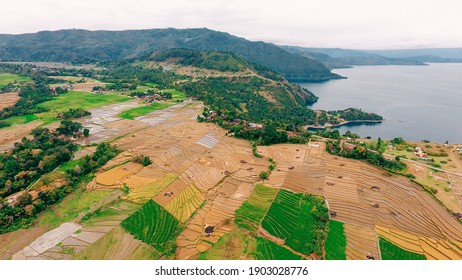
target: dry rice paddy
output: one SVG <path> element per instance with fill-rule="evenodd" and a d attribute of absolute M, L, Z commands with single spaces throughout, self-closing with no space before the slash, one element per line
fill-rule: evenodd
<path fill-rule="evenodd" d="M 0 110 L 4 109 L 5 108 L 13 106 L 19 99 L 19 96 L 17 92 L 8 92 L 10 93 L 6 93 L 0 94 L 0 100 L 1 98 L 0 106 Z"/>

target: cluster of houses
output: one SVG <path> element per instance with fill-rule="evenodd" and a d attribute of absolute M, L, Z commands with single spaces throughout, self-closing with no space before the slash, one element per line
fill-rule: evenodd
<path fill-rule="evenodd" d="M 151 95 L 145 95 L 139 98 L 146 102 L 154 102 L 158 101 L 167 100 L 168 98 L 164 95 L 162 95 L 158 93 L 155 93 Z"/>

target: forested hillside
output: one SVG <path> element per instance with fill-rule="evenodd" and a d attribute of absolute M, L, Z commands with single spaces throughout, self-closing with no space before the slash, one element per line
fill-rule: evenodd
<path fill-rule="evenodd" d="M 234 52 L 241 55 L 250 62 L 263 65 L 284 75 L 287 79 L 305 81 L 318 81 L 339 78 L 339 76 L 330 72 L 323 64 L 310 58 L 288 52 L 275 45 L 262 42 L 253 42 L 226 33 L 214 31 L 205 29 L 161 29 L 118 31 L 98 31 L 76 30 L 44 31 L 32 34 L 12 35 L 0 35 L 0 60 L 7 61 L 45 61 L 83 63 L 96 62 L 112 60 L 120 60 L 138 57 L 151 51 L 175 48 L 185 48 L 199 50 L 213 50 Z"/>

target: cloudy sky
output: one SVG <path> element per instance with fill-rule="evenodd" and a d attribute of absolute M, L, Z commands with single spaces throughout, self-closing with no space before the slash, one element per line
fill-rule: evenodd
<path fill-rule="evenodd" d="M 385 49 L 431 47 L 462 47 L 462 0 L 456 0 L 298 0 L 138 0 L 78 0 L 74 1 L 56 0 L 16 0 L 3 2 L 0 20 L 0 33 L 16 34 L 48 30 L 79 28 L 94 30 L 117 30 L 173 27 L 180 28 L 205 27 L 216 30 L 223 31 L 252 40 L 261 40 L 274 43 L 315 47 L 337 47 L 363 49 Z"/>

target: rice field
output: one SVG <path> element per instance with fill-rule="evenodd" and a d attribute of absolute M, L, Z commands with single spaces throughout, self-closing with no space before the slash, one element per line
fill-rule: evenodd
<path fill-rule="evenodd" d="M 140 117 L 157 110 L 161 110 L 169 107 L 173 105 L 175 105 L 171 103 L 153 103 L 151 104 L 142 106 L 135 108 L 129 109 L 124 111 L 119 114 L 119 117 L 126 119 L 132 120 L 138 117 Z"/>
<path fill-rule="evenodd" d="M 379 241 L 381 253 L 381 256 L 383 260 L 424 260 L 426 259 L 424 255 L 418 254 L 411 252 L 405 250 L 393 244 L 385 239 L 381 238 L 380 237 Z"/>
<path fill-rule="evenodd" d="M 180 222 L 177 219 L 163 208 L 152 200 L 150 200 L 136 212 L 123 221 L 121 225 L 125 230 L 131 234 L 137 239 L 142 241 L 150 245 L 159 252 L 166 252 L 174 248 L 173 242 L 178 234 Z"/>
<path fill-rule="evenodd" d="M 120 227 L 115 227 L 99 240 L 89 246 L 84 250 L 76 255 L 73 259 L 82 260 L 152 260 L 157 259 L 162 255 L 160 253 L 148 245 L 136 239 L 131 235 L 126 232 Z"/>
<path fill-rule="evenodd" d="M 133 187 L 130 183 L 130 181 L 125 182 L 130 189 L 130 193 L 124 198 L 127 200 L 136 203 L 141 204 L 147 202 L 172 183 L 177 180 L 178 176 L 174 174 L 169 174 L 169 173 L 164 176 L 150 183 L 142 185 L 138 187 Z"/>
<path fill-rule="evenodd" d="M 67 93 L 55 96 L 52 100 L 43 103 L 38 106 L 48 109 L 49 111 L 47 112 L 36 114 L 37 118 L 41 120 L 46 124 L 59 120 L 56 117 L 58 113 L 67 111 L 71 108 L 78 108 L 86 110 L 96 108 L 114 103 L 118 103 L 130 100 L 131 98 L 126 96 L 111 94 L 94 94 L 86 92 L 70 91 Z"/>
<path fill-rule="evenodd" d="M 185 222 L 186 220 L 190 218 L 191 214 L 196 211 L 201 205 L 204 200 L 204 196 L 194 185 L 190 185 L 190 186 L 180 193 L 178 195 L 174 193 L 172 195 L 176 197 L 164 207 L 165 209 L 181 222 Z"/>
<path fill-rule="evenodd" d="M 105 186 L 110 186 L 119 185 L 122 183 L 121 180 L 126 177 L 138 172 L 144 167 L 140 164 L 131 162 L 130 162 L 117 166 L 111 169 L 96 175 L 96 183 Z"/>
<path fill-rule="evenodd" d="M 0 106 L 0 110 L 4 109 L 5 108 L 13 106 L 19 100 L 19 96 L 18 93 L 14 92 L 9 92 L 11 93 L 0 93 L 0 100 L 1 98 Z"/>
<path fill-rule="evenodd" d="M 329 223 L 329 231 L 328 236 L 326 240 L 325 246 L 326 258 L 328 260 L 346 260 L 346 246 L 347 242 L 344 230 L 344 223 L 332 220 Z"/>
<path fill-rule="evenodd" d="M 194 117 L 203 109 L 197 105 L 189 107 L 173 107 L 144 116 L 149 123 L 139 120 L 114 120 L 121 110 L 104 119 L 108 127 L 121 130 L 129 128 L 127 135 L 114 140 L 113 144 L 126 151 L 101 169 L 100 183 L 105 180 L 112 186 L 127 184 L 130 191 L 121 201 L 85 217 L 82 221 L 82 232 L 72 238 L 91 240 L 82 251 L 76 250 L 78 257 L 92 259 L 154 259 L 158 258 L 179 259 L 317 259 L 365 259 L 410 258 L 408 252 L 430 259 L 462 259 L 462 235 L 461 225 L 420 188 L 405 178 L 389 174 L 379 169 L 353 160 L 334 157 L 324 152 L 323 142 L 318 146 L 282 144 L 256 148 L 265 157 L 261 159 L 253 157 L 249 142 L 225 136 L 226 131 L 212 124 L 195 122 Z M 93 212 L 86 209 L 95 208 L 81 199 L 82 205 L 57 206 L 40 220 L 43 225 L 58 224 L 65 219 L 75 217 L 74 211 Z M 149 156 L 153 163 L 141 169 L 130 169 L 130 175 L 122 174 L 123 163 L 138 154 Z M 257 184 L 259 172 L 268 169 L 268 157 L 272 157 L 278 164 L 264 186 Z M 321 196 L 325 197 L 333 220 L 329 220 L 329 213 Z M 394 246 L 379 244 L 379 237 Z M 70 242 L 62 248 L 78 248 Z M 62 169 L 73 168 L 75 163 L 71 162 Z M 205 229 L 211 226 L 214 230 L 208 234 Z M 50 256 L 57 256 L 55 252 L 49 252 Z M 134 99 L 133 106 L 139 105 Z"/>
<path fill-rule="evenodd" d="M 420 255 L 424 255 L 426 259 L 433 260 L 462 260 L 462 242 L 455 240 L 445 240 L 429 238 L 430 237 L 419 236 L 398 230 L 377 226 L 376 229 L 378 235 L 383 239 L 407 251 Z"/>
<path fill-rule="evenodd" d="M 23 82 L 27 82 L 31 80 L 31 78 L 29 77 L 21 76 L 16 74 L 6 73 L 0 73 L 0 87 L 4 85 L 18 83 Z"/>
<path fill-rule="evenodd" d="M 262 228 L 272 235 L 283 240 L 286 245 L 301 253 L 308 255 L 314 252 L 320 254 L 322 250 L 321 246 L 324 242 L 324 233 L 327 222 L 320 221 L 318 217 L 323 217 L 327 218 L 328 214 L 323 200 L 314 196 L 303 194 L 296 194 L 286 190 L 280 190 L 262 222 Z"/>
<path fill-rule="evenodd" d="M 249 198 L 242 204 L 240 208 L 236 210 L 235 223 L 240 227 L 248 230 L 254 232 L 257 230 L 267 211 L 271 204 L 275 198 L 279 190 L 274 188 L 269 188 L 259 184 L 257 184 Z"/>
<path fill-rule="evenodd" d="M 99 204 L 102 200 L 110 195 L 112 191 L 106 190 L 100 190 L 88 191 L 81 189 L 79 189 L 66 197 L 60 202 L 52 208 L 50 208 L 44 212 L 40 215 L 38 221 L 40 225 L 55 227 L 62 223 L 71 221 L 77 218 L 80 213 L 91 210 L 92 206 Z"/>
<path fill-rule="evenodd" d="M 256 260 L 301 260 L 304 259 L 300 256 L 295 254 L 289 250 L 274 243 L 266 239 L 260 237 L 256 237 L 257 241 L 256 249 L 254 253 Z"/>

